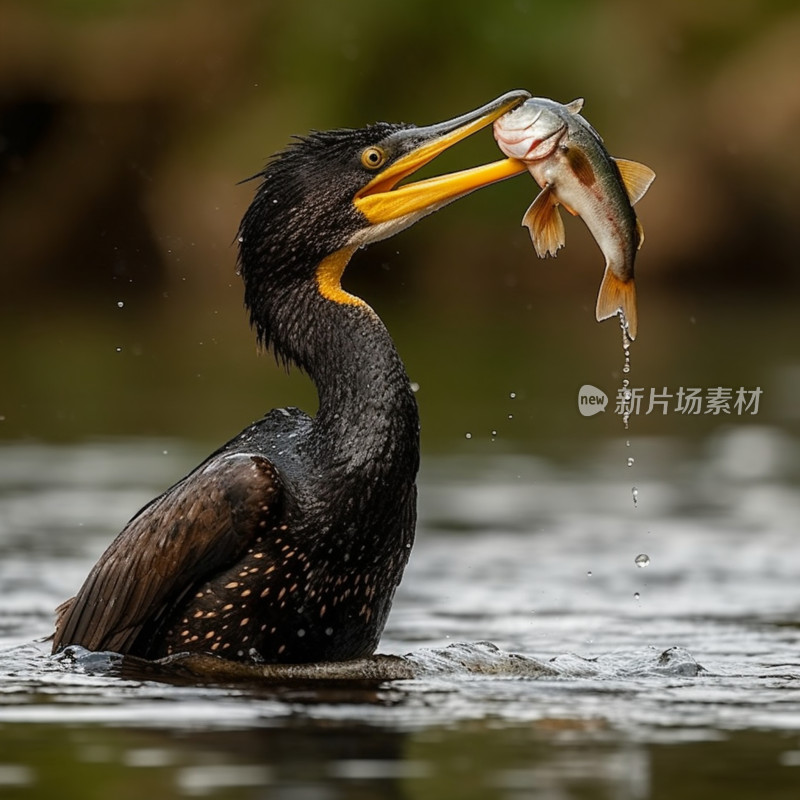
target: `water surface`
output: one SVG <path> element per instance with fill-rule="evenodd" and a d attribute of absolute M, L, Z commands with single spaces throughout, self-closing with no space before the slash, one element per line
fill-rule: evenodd
<path fill-rule="evenodd" d="M 426 459 L 421 477 L 418 539 L 381 645 L 382 653 L 411 654 L 427 671 L 418 679 L 361 687 L 178 686 L 112 677 L 95 665 L 50 658 L 40 638 L 51 632 L 53 608 L 77 589 L 94 560 L 132 513 L 204 455 L 194 444 L 139 439 L 66 445 L 4 444 L 0 456 L 0 789 L 8 797 L 99 796 L 152 793 L 159 797 L 387 797 L 678 797 L 795 797 L 800 783 L 800 552 L 796 532 L 800 515 L 798 442 L 774 427 L 752 425 L 723 428 L 701 441 L 635 438 L 636 465 L 628 469 L 622 437 L 567 448 L 558 460 L 515 455 L 478 447 L 461 455 Z M 521 676 L 510 653 L 546 664 L 551 674 Z M 634 481 L 639 493 L 635 509 L 630 496 Z"/>

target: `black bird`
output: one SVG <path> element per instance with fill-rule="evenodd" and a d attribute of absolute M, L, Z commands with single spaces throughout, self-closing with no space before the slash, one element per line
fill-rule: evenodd
<path fill-rule="evenodd" d="M 472 190 L 524 171 L 524 163 L 507 160 L 403 185 L 399 183 L 448 147 L 484 127 L 530 95 L 515 90 L 464 116 L 429 127 L 380 123 L 362 129 L 315 132 L 291 144 L 260 172 L 262 181 L 241 224 L 239 263 L 251 322 L 261 343 L 273 350 L 277 358 L 306 372 L 317 386 L 320 407 L 314 419 L 294 407 L 273 410 L 238 435 L 133 517 L 96 564 L 77 595 L 58 608 L 53 652 L 73 644 L 153 659 L 185 651 L 216 654 L 232 660 L 293 663 L 346 660 L 374 653 L 414 540 L 419 439 L 418 409 L 403 364 L 383 323 L 365 302 L 341 289 L 340 278 L 355 249 L 390 236 Z"/>

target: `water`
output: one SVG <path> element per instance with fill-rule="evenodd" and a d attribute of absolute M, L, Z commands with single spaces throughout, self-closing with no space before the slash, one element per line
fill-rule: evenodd
<path fill-rule="evenodd" d="M 774 428 L 752 426 L 722 430 L 704 441 L 636 438 L 639 508 L 631 509 L 625 440 L 598 441 L 557 460 L 499 453 L 473 439 L 466 456 L 426 458 L 421 478 L 419 536 L 380 648 L 387 654 L 411 654 L 419 677 L 378 685 L 192 686 L 111 677 L 103 655 L 73 661 L 50 658 L 41 639 L 51 631 L 53 607 L 75 591 L 99 554 L 130 514 L 204 455 L 181 441 L 132 440 L 61 446 L 6 444 L 0 449 L 0 794 L 9 798 L 62 796 L 81 786 L 81 796 L 150 795 L 161 797 L 522 797 L 674 798 L 701 791 L 706 798 L 795 797 L 800 781 L 800 550 L 798 542 L 800 451 L 797 440 Z"/>

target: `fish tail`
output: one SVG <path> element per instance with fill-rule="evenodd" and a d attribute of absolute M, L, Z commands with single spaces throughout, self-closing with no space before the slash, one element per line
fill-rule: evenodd
<path fill-rule="evenodd" d="M 633 277 L 626 281 L 619 279 L 612 270 L 606 267 L 598 295 L 596 309 L 596 320 L 601 321 L 617 314 L 621 313 L 627 325 L 627 336 L 632 340 L 636 339 L 638 324 L 635 283 Z"/>

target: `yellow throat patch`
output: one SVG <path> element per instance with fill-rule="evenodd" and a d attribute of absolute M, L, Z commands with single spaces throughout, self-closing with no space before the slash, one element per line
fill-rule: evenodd
<path fill-rule="evenodd" d="M 324 258 L 316 269 L 316 280 L 319 293 L 327 299 L 340 304 L 353 305 L 366 305 L 362 299 L 345 291 L 341 286 L 341 276 L 357 247 L 345 247 Z"/>

